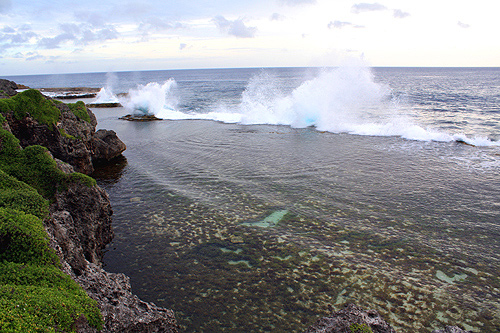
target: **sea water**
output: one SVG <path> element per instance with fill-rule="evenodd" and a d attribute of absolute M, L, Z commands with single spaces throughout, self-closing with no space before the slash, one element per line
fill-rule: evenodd
<path fill-rule="evenodd" d="M 353 64 L 333 69 L 303 68 L 234 69 L 78 74 L 58 76 L 15 77 L 10 79 L 34 87 L 57 86 L 88 86 L 105 88 L 108 98 L 120 99 L 123 108 L 95 109 L 100 128 L 114 129 L 127 145 L 125 157 L 93 175 L 108 192 L 113 203 L 115 238 L 104 257 L 107 270 L 129 274 L 134 291 L 144 299 L 173 309 L 182 328 L 187 332 L 302 331 L 319 317 L 352 302 L 378 311 L 399 331 L 427 331 L 453 323 L 474 331 L 494 332 L 500 330 L 500 251 L 500 68 L 370 68 Z M 153 114 L 165 120 L 145 123 L 122 121 L 119 117 L 128 113 Z"/>

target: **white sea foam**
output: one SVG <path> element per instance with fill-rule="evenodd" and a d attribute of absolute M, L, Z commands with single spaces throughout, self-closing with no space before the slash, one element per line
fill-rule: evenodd
<path fill-rule="evenodd" d="M 281 81 L 269 73 L 263 72 L 251 78 L 242 96 L 239 106 L 235 108 L 220 106 L 206 113 L 186 112 L 179 111 L 177 107 L 178 103 L 175 93 L 176 81 L 171 79 L 162 84 L 153 82 L 130 91 L 128 99 L 121 103 L 136 114 L 155 114 L 158 118 L 174 120 L 197 119 L 213 120 L 229 123 L 285 125 L 298 128 L 313 126 L 320 131 L 376 136 L 396 136 L 411 140 L 448 142 L 458 141 L 481 146 L 500 145 L 500 143 L 481 137 L 471 138 L 464 135 L 451 134 L 437 129 L 423 127 L 415 121 L 415 115 L 405 114 L 398 100 L 390 99 L 390 88 L 374 81 L 371 71 L 367 66 L 356 64 L 332 69 L 325 69 L 314 78 L 303 83 L 291 92 L 286 92 Z"/>

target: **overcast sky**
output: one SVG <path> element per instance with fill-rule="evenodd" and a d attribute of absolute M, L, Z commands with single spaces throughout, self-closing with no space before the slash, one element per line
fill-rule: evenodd
<path fill-rule="evenodd" d="M 189 68 L 307 66 L 335 66 L 346 57 L 361 57 L 374 66 L 500 66 L 500 42 L 498 37 L 500 30 L 500 1 L 490 0 L 461 1 L 437 0 L 385 0 L 364 2 L 353 0 L 160 0 L 156 1 L 98 0 L 72 1 L 62 0 L 0 0 L 0 75 L 170 69 Z"/>

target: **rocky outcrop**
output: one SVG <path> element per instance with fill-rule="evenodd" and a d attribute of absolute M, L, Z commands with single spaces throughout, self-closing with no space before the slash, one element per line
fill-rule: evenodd
<path fill-rule="evenodd" d="M 108 273 L 101 267 L 102 251 L 112 238 L 111 219 L 112 211 L 107 193 L 98 187 L 75 182 L 66 189 L 57 193 L 55 201 L 50 205 L 51 215 L 45 224 L 51 240 L 51 244 L 60 258 L 64 272 L 68 274 L 86 290 L 90 297 L 97 301 L 105 323 L 103 332 L 178 332 L 176 321 L 173 311 L 158 307 L 152 303 L 145 303 L 132 293 L 129 278 L 123 274 Z M 88 327 L 82 324 L 82 330 L 76 332 L 87 332 Z M 63 162 L 59 162 L 60 167 L 65 167 Z"/>
<path fill-rule="evenodd" d="M 50 216 L 43 222 L 49 236 L 51 245 L 59 256 L 63 271 L 80 284 L 90 297 L 96 300 L 104 320 L 103 332 L 178 332 L 178 327 L 172 310 L 168 310 L 142 301 L 132 293 L 129 278 L 122 274 L 107 273 L 102 267 L 103 249 L 111 242 L 113 235 L 111 223 L 112 210 L 108 195 L 98 186 L 93 184 L 90 178 L 75 174 L 72 180 L 58 186 L 50 205 Z M 93 160 L 106 160 L 119 156 L 125 147 L 113 131 L 101 131 L 95 132 L 96 120 L 91 111 L 87 109 L 90 121 L 80 119 L 63 104 L 58 104 L 61 115 L 55 129 L 40 123 L 28 115 L 18 120 L 13 114 L 3 113 L 8 122 L 2 125 L 20 140 L 22 146 L 39 145 L 47 147 L 55 159 L 58 168 L 68 174 L 78 171 L 88 173 L 93 170 L 92 165 Z M 75 331 L 79 333 L 96 332 L 83 316 L 75 319 Z"/>
<path fill-rule="evenodd" d="M 107 161 L 120 155 L 126 148 L 125 144 L 119 139 L 113 131 L 95 130 L 97 124 L 96 117 L 90 109 L 84 107 L 86 114 L 85 119 L 81 119 L 74 114 L 66 104 L 60 103 L 55 105 L 60 112 L 59 121 L 53 125 L 49 125 L 41 123 L 28 114 L 20 119 L 11 113 L 4 113 L 11 131 L 20 141 L 20 145 L 24 147 L 37 144 L 46 147 L 52 154 L 56 158 L 66 162 L 73 166 L 75 171 L 90 175 L 94 169 L 93 164 L 97 162 L 101 163 Z M 6 88 L 12 85 L 4 82 Z M 9 82 L 17 86 L 14 82 L 3 80 Z"/>
<path fill-rule="evenodd" d="M 322 318 L 313 325 L 308 328 L 304 333 L 343 333 L 362 332 L 385 333 L 397 333 L 375 310 L 369 310 L 365 311 L 353 304 L 348 304 L 345 308 L 337 312 L 333 312 L 330 316 Z"/>
<path fill-rule="evenodd" d="M 117 157 L 121 155 L 121 154 L 126 148 L 125 144 L 120 140 L 114 131 L 110 130 L 99 129 L 95 134 L 92 139 L 92 144 L 94 153 L 93 158 L 94 163 L 97 163 L 101 161 L 108 161 Z"/>
<path fill-rule="evenodd" d="M 15 95 L 17 92 L 18 87 L 16 83 L 8 80 L 2 79 L 0 79 L 0 98 L 7 98 Z"/>

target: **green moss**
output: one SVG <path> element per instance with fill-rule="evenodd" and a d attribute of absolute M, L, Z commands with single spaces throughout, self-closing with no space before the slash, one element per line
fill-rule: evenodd
<path fill-rule="evenodd" d="M 62 171 L 58 169 L 56 163 L 49 155 L 46 148 L 39 146 L 31 146 L 21 149 L 18 141 L 10 132 L 0 129 L 0 168 L 8 174 L 33 187 L 45 198 L 52 198 L 56 192 L 57 186 L 63 183 L 67 177 Z"/>
<path fill-rule="evenodd" d="M 29 89 L 14 96 L 8 99 L 0 99 L 0 113 L 4 113 L 13 112 L 14 118 L 21 119 L 27 116 L 28 114 L 40 123 L 48 125 L 51 129 L 59 120 L 61 115 L 60 111 L 51 100 L 47 99 L 37 90 Z"/>
<path fill-rule="evenodd" d="M 92 187 L 96 185 L 96 180 L 93 178 L 84 174 L 76 172 L 70 174 L 70 181 L 73 182 L 79 182 L 88 186 L 88 187 Z"/>
<path fill-rule="evenodd" d="M 103 320 L 96 303 L 69 277 L 60 270 L 60 262 L 54 250 L 49 247 L 49 240 L 42 221 L 48 214 L 48 199 L 53 198 L 58 188 L 64 188 L 70 182 L 80 182 L 90 186 L 95 186 L 95 180 L 82 174 L 67 175 L 57 168 L 56 162 L 52 159 L 46 148 L 39 146 L 20 147 L 18 139 L 9 132 L 0 128 L 0 332 L 74 332 L 75 321 L 84 316 L 92 327 L 102 330 Z M 29 91 L 17 95 L 13 98 L 0 100 L 0 113 L 8 112 L 19 118 L 29 114 L 39 122 L 53 126 L 59 118 L 60 114 L 51 101 L 45 99 L 38 91 Z M 6 118 L 0 115 L 0 123 Z"/>
<path fill-rule="evenodd" d="M 36 216 L 41 219 L 44 219 L 48 213 L 48 201 L 41 196 L 35 189 L 7 174 L 4 171 L 0 170 L 0 207 L 9 208 L 25 212 Z"/>
<path fill-rule="evenodd" d="M 6 118 L 1 114 L 0 115 L 0 124 L 2 124 L 6 122 Z"/>
<path fill-rule="evenodd" d="M 0 261 L 4 260 L 16 263 L 29 263 L 43 265 L 59 265 L 59 260 L 54 251 L 49 246 L 48 236 L 40 219 L 33 215 L 7 208 L 0 208 Z"/>
<path fill-rule="evenodd" d="M 355 333 L 373 333 L 373 332 L 370 327 L 366 324 L 365 324 L 354 323 L 349 326 L 350 332 Z"/>
<path fill-rule="evenodd" d="M 88 296 L 82 294 L 78 295 L 66 290 L 57 288 L 49 288 L 27 285 L 7 285 L 0 286 L 0 332 L 75 332 L 74 325 L 75 321 L 82 315 L 86 317 L 90 325 L 98 329 L 102 329 L 102 318 L 96 305 L 95 301 L 91 300 Z"/>
<path fill-rule="evenodd" d="M 71 111 L 78 119 L 83 120 L 89 122 L 91 121 L 90 116 L 87 111 L 87 109 L 85 105 L 82 101 L 79 101 L 75 103 L 71 103 L 67 104 L 69 107 Z"/>
<path fill-rule="evenodd" d="M 70 139 L 76 140 L 77 138 L 71 135 L 66 133 L 66 132 L 63 128 L 59 128 L 59 131 L 62 136 Z"/>

